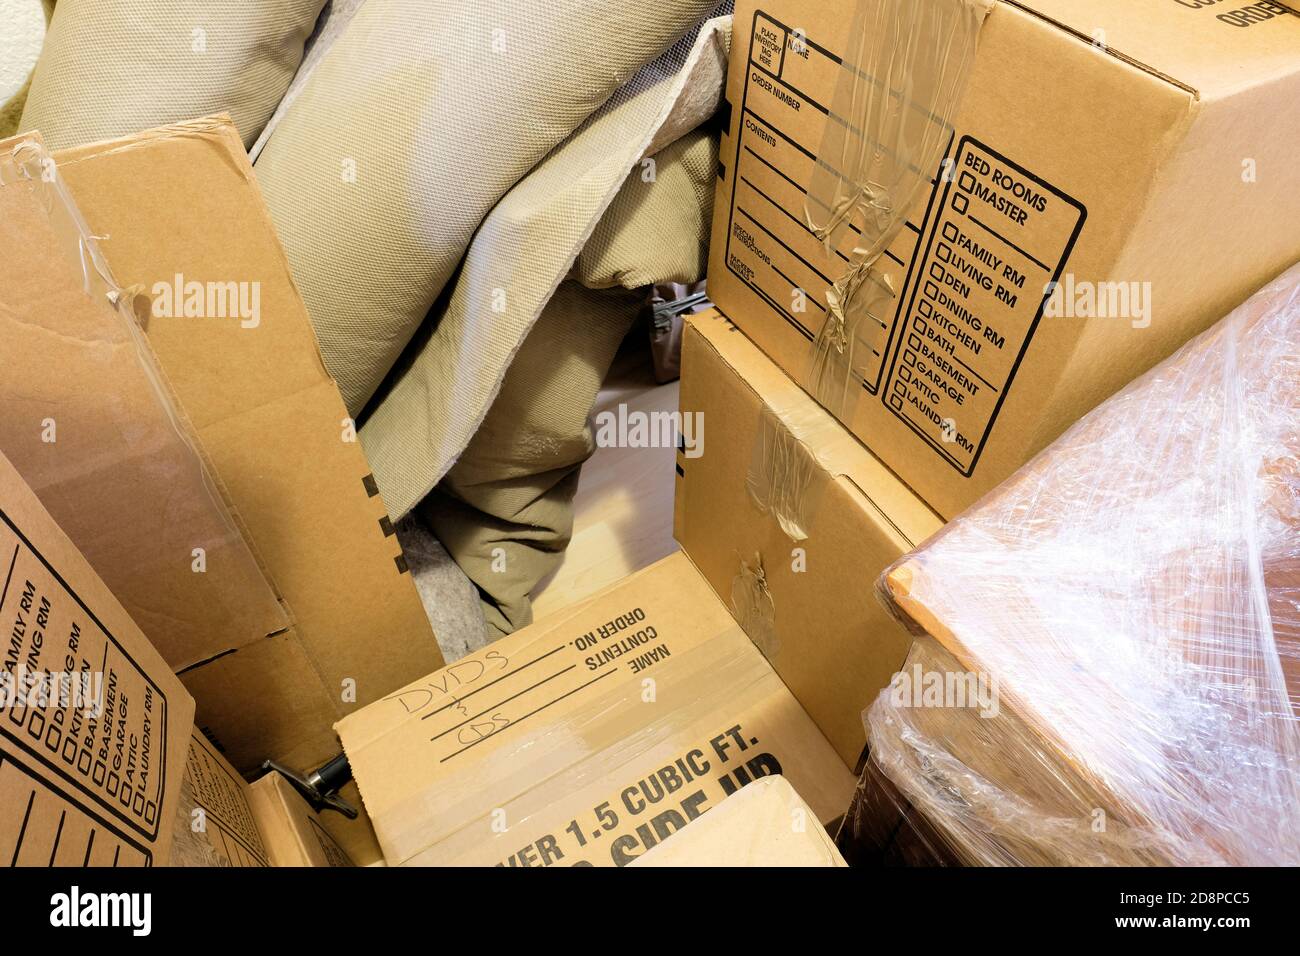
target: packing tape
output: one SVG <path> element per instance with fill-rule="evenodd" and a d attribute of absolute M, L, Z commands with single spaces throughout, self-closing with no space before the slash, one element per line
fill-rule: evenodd
<path fill-rule="evenodd" d="M 840 419 L 849 417 L 858 392 L 853 357 L 862 319 L 882 321 L 897 292 L 874 266 L 904 225 L 908 211 L 937 168 L 953 133 L 952 119 L 961 98 L 976 49 L 979 31 L 994 0 L 859 0 L 805 205 L 806 224 L 832 254 L 851 230 L 856 236 L 847 268 L 827 292 L 827 317 L 813 344 L 810 383 L 816 397 Z"/>
<path fill-rule="evenodd" d="M 826 484 L 834 478 L 832 470 L 820 459 L 816 450 L 839 438 L 843 428 L 817 404 L 801 397 L 795 406 L 761 403 L 746 484 L 749 497 L 762 514 L 770 515 L 793 543 L 809 538 Z M 731 586 L 732 613 L 753 643 L 771 660 L 782 646 L 776 632 L 774 600 L 767 583 L 762 554 L 755 554 L 752 562 L 742 558 Z"/>
<path fill-rule="evenodd" d="M 227 142 L 238 139 L 228 115 L 220 113 L 136 132 L 127 139 L 115 144 L 73 148 L 60 152 L 59 166 L 67 167 L 91 157 L 95 159 L 149 147 L 157 140 L 188 139 L 206 142 L 219 148 L 220 154 L 226 157 L 231 156 L 225 147 Z M 250 167 L 230 159 L 230 163 L 244 181 L 253 181 Z"/>
<path fill-rule="evenodd" d="M 768 660 L 773 659 L 780 650 L 780 643 L 775 630 L 775 610 L 773 598 L 767 584 L 761 555 L 756 554 L 752 563 L 742 559 L 740 563 L 740 570 L 733 580 L 731 597 L 733 614 L 742 629 Z"/>
<path fill-rule="evenodd" d="M 762 513 L 771 515 L 790 539 L 797 542 L 807 538 L 812 516 L 816 513 L 816 499 L 820 493 L 820 483 L 814 481 L 819 469 L 813 447 L 801 440 L 796 423 L 788 412 L 763 403 L 760 407 L 760 415 L 749 469 L 746 478 L 746 487 L 751 499 Z"/>

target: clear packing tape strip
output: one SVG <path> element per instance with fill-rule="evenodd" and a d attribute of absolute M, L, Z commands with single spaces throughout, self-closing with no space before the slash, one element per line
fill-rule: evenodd
<path fill-rule="evenodd" d="M 1300 268 L 1298 264 L 1159 366 L 1097 408 L 982 502 L 884 575 L 880 588 L 886 604 L 921 637 L 906 667 L 866 713 L 872 762 L 928 825 L 941 856 L 975 864 L 1300 864 Z M 995 694 L 965 707 L 952 693 L 980 682 Z M 850 815 L 849 828 L 866 831 L 870 822 Z"/>
<path fill-rule="evenodd" d="M 749 497 L 761 513 L 771 516 L 790 540 L 796 543 L 808 539 L 824 490 L 829 472 L 815 450 L 832 440 L 841 430 L 837 422 L 810 400 L 794 405 L 775 405 L 760 401 L 756 436 L 746 477 L 746 487 Z M 775 603 L 766 583 L 762 554 L 737 556 L 738 570 L 732 582 L 731 603 L 733 614 L 747 635 L 769 660 L 781 651 L 775 625 Z"/>
<path fill-rule="evenodd" d="M 862 321 L 884 321 L 898 292 L 875 264 L 904 226 L 909 209 L 935 173 L 953 132 L 952 120 L 964 91 L 983 21 L 992 7 L 992 0 L 859 0 L 805 205 L 806 225 L 833 255 L 850 231 L 855 237 L 847 268 L 827 292 L 827 317 L 813 344 L 810 378 L 812 393 L 841 420 L 850 416 L 859 385 L 855 378 L 854 354 Z"/>
<path fill-rule="evenodd" d="M 269 628 L 288 626 L 288 620 L 228 509 L 139 323 L 150 304 L 142 289 L 121 289 L 60 175 L 56 162 L 36 135 L 9 139 L 0 149 L 0 245 L 5 249 L 3 284 L 0 288 L 0 363 L 13 372 L 0 392 L 0 448 L 173 667 L 196 663 L 181 656 L 181 649 L 216 652 L 264 637 Z M 274 612 L 258 616 L 248 608 L 255 603 Z"/>
<path fill-rule="evenodd" d="M 952 134 L 952 122 L 975 52 L 979 31 L 993 0 L 859 0 L 804 210 L 808 227 L 832 252 L 851 231 L 856 238 L 848 267 L 827 293 L 827 319 L 813 342 L 809 390 L 840 421 L 849 418 L 858 389 L 853 355 L 863 322 L 883 324 L 898 291 L 874 265 L 905 224 L 907 212 L 937 167 Z M 748 493 L 762 512 L 773 515 L 792 542 L 805 540 L 817 503 L 816 430 L 837 425 L 763 407 L 747 480 Z M 765 653 L 774 654 L 774 605 L 761 577 L 761 557 L 741 557 L 732 590 L 733 611 Z"/>

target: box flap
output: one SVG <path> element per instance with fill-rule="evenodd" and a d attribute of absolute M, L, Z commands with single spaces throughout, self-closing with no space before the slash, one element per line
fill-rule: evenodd
<path fill-rule="evenodd" d="M 198 429 L 328 380 L 316 339 L 240 139 L 228 117 L 214 116 L 58 152 L 55 157 L 107 259 L 123 285 L 137 285 L 153 300 L 146 331 L 183 404 Z"/>
<path fill-rule="evenodd" d="M 138 327 L 131 294 L 113 275 L 51 157 L 34 136 L 0 143 L 0 258 L 7 264 L 0 308 L 5 328 L 0 340 L 0 360 L 14 373 L 0 390 L 0 442 L 19 472 L 174 668 L 253 642 L 288 626 L 288 619 L 228 508 L 220 481 L 210 469 L 206 452 L 149 343 Z"/>
<path fill-rule="evenodd" d="M 388 863 L 544 865 L 582 861 L 620 866 L 757 776 L 777 771 L 791 777 L 824 823 L 841 814 L 853 779 L 826 741 L 684 555 L 673 555 L 615 585 L 573 611 L 535 623 L 341 721 L 337 727 Z"/>
<path fill-rule="evenodd" d="M 727 799 L 695 825 L 674 835 L 634 861 L 631 866 L 672 867 L 847 867 L 846 863 L 824 828 L 818 824 L 814 815 L 785 777 L 773 776 L 754 781 Z"/>
<path fill-rule="evenodd" d="M 787 432 L 794 437 L 821 470 L 853 487 L 866 506 L 872 509 L 883 523 L 890 525 L 913 547 L 941 528 L 943 521 L 834 417 L 809 396 L 756 347 L 726 316 L 714 309 L 688 318 L 688 322 L 757 395 L 762 404 L 775 411 Z"/>
<path fill-rule="evenodd" d="M 1008 4 L 1039 15 L 1107 53 L 1199 95 L 1217 96 L 1271 81 L 1300 70 L 1300 14 L 1281 0 L 1258 3 L 1225 4 L 1206 0 L 1166 0 L 1162 2 L 1136 2 L 1132 0 L 1002 0 Z"/>
<path fill-rule="evenodd" d="M 333 747 L 332 720 L 442 665 L 442 658 L 351 420 L 320 358 L 316 338 L 242 145 L 229 119 L 218 115 L 58 153 L 60 167 L 121 281 L 138 285 L 155 296 L 147 336 L 197 428 L 257 555 L 294 618 L 294 638 L 275 645 L 309 678 L 299 683 L 281 681 L 279 706 L 250 700 L 235 686 L 221 699 L 234 675 L 274 652 L 264 647 L 214 661 L 212 676 L 189 670 L 185 680 L 201 693 L 200 708 L 241 770 L 272 756 L 294 765 L 291 754 L 321 756 L 322 747 Z M 259 712 L 275 729 L 260 731 L 247 712 Z"/>

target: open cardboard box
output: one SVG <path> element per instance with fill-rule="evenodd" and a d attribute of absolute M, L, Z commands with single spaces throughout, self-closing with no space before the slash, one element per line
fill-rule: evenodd
<path fill-rule="evenodd" d="M 5 289 L 12 322 L 0 342 L 4 364 L 27 370 L 0 398 L 0 444 L 57 517 L 198 700 L 198 719 L 242 772 L 253 771 L 267 756 L 304 768 L 337 751 L 332 722 L 443 662 L 348 414 L 320 359 L 316 341 L 237 132 L 227 117 L 212 117 L 48 156 L 34 135 L 0 143 L 13 175 L 0 192 L 0 250 L 13 268 Z"/>
<path fill-rule="evenodd" d="M 804 388 L 826 403 L 856 435 L 945 519 L 951 519 L 1061 434 L 1073 421 L 1208 326 L 1300 255 L 1300 181 L 1294 159 L 1300 148 L 1294 105 L 1300 101 L 1300 17 L 1293 4 L 1134 3 L 1129 0 L 965 0 L 979 37 L 964 78 L 960 61 L 965 29 L 875 51 L 878 42 L 957 5 L 847 0 L 739 0 L 727 92 L 728 133 L 722 141 L 709 274 L 709 294 L 718 307 Z M 825 363 L 814 364 L 814 340 L 829 320 L 827 292 L 850 268 L 854 247 L 873 235 L 862 214 L 834 233 L 829 251 L 807 225 L 827 223 L 826 182 L 850 164 L 859 141 L 848 135 L 849 157 L 837 148 L 846 125 L 861 124 L 869 104 L 876 107 L 868 132 L 890 146 L 933 134 L 942 146 L 902 214 L 906 217 L 875 266 L 894 294 L 873 296 L 868 314 L 851 323 L 842 353 L 830 342 Z M 915 97 L 906 110 L 885 108 L 871 68 L 909 81 L 892 83 L 890 95 Z M 889 187 L 897 172 L 882 161 L 871 173 Z M 889 193 L 881 204 L 905 202 Z"/>

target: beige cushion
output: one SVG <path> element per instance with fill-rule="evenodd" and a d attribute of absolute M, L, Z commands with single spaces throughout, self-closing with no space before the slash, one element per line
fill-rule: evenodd
<path fill-rule="evenodd" d="M 718 143 L 712 132 L 698 131 L 686 135 L 654 157 L 654 181 L 648 181 L 640 166 L 632 172 L 597 227 L 574 268 L 574 279 L 562 283 L 523 342 L 482 425 L 434 493 L 426 499 L 420 513 L 483 595 L 485 618 L 495 630 L 506 633 L 532 622 L 530 594 L 542 579 L 555 570 L 572 534 L 572 501 L 581 465 L 595 449 L 588 419 L 618 347 L 649 298 L 648 286 L 658 281 L 696 282 L 705 272 Z"/>
<path fill-rule="evenodd" d="M 460 454 L 484 418 L 513 357 L 598 222 L 642 156 L 654 154 L 713 114 L 719 101 L 730 33 L 730 19 L 711 21 L 639 71 L 611 99 L 498 202 L 476 232 L 460 272 L 370 408 L 361 430 L 362 442 L 388 506 L 396 516 L 408 511 L 433 488 Z"/>
<path fill-rule="evenodd" d="M 311 33 L 326 0 L 59 0 L 20 123 L 23 130 L 39 129 L 52 150 L 93 142 L 213 113 L 229 112 L 247 145 L 252 143 L 279 103 L 301 61 L 304 42 Z"/>
<path fill-rule="evenodd" d="M 359 413 L 379 388 L 464 257 L 477 228 L 506 192 L 592 115 L 648 60 L 653 60 L 715 6 L 718 0 L 663 0 L 652 15 L 622 0 L 566 0 L 532 5 L 503 0 L 368 0 L 316 67 L 258 156 L 257 173 L 321 342 L 322 353 L 352 412 Z M 517 291 L 506 284 L 478 288 L 474 310 L 482 323 L 495 322 L 494 302 Z M 611 185 L 611 193 L 644 146 L 640 142 Z"/>

